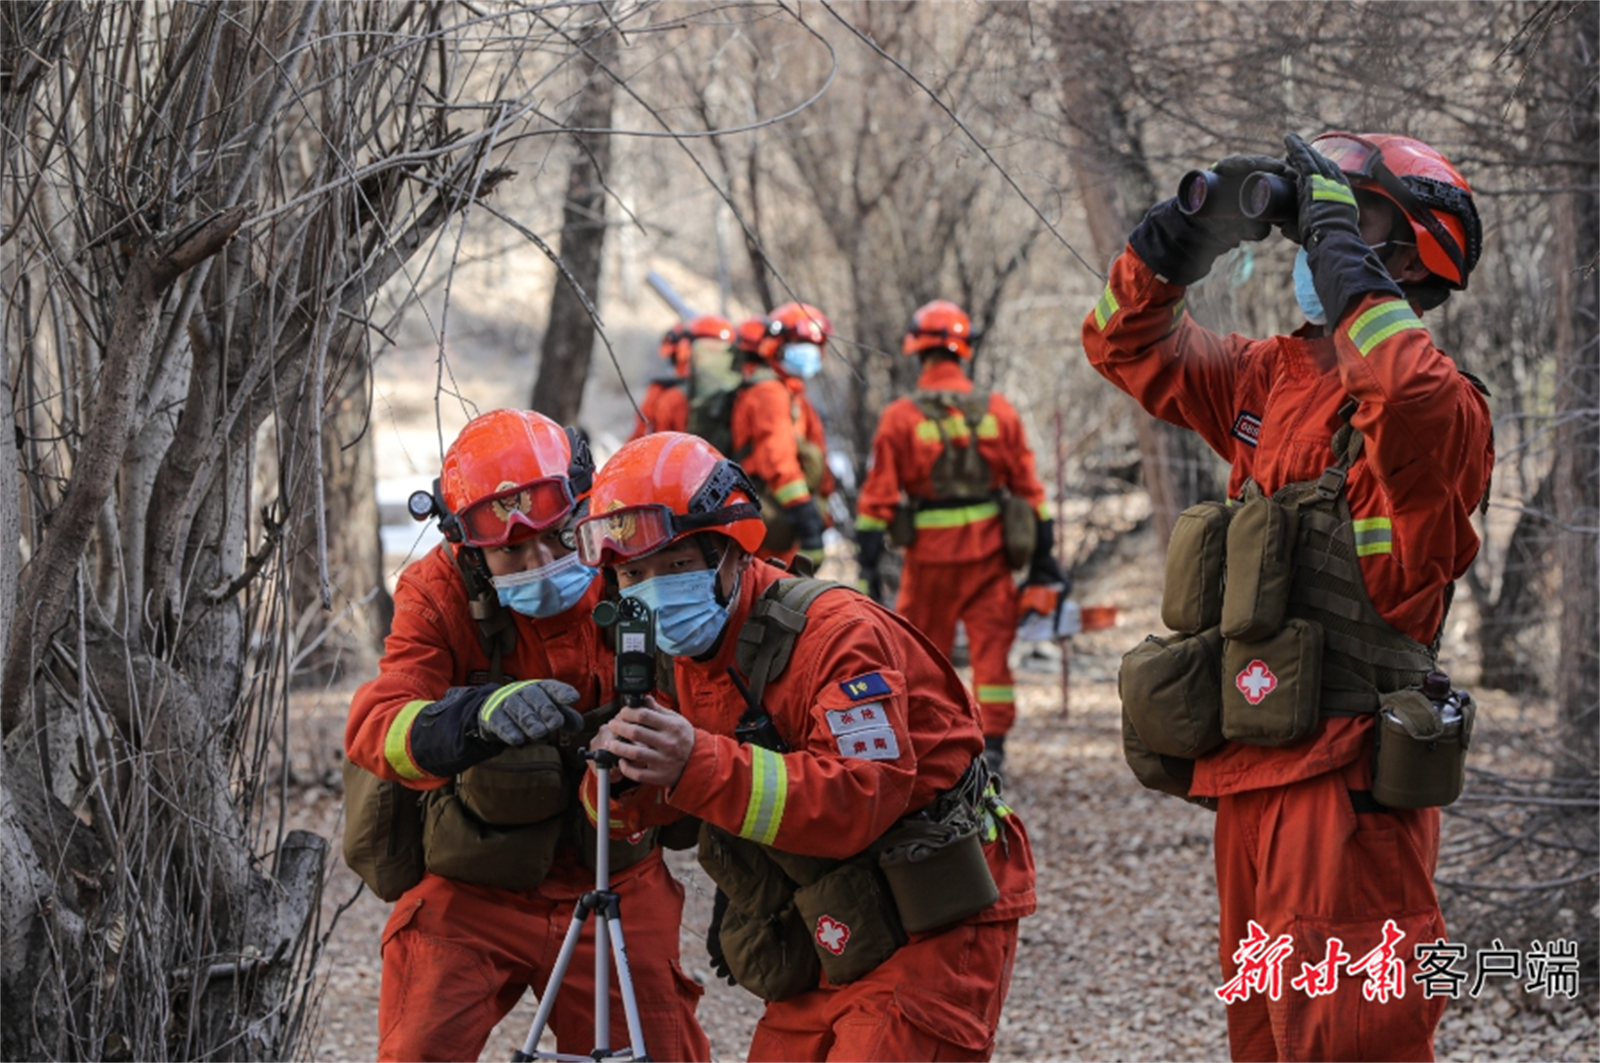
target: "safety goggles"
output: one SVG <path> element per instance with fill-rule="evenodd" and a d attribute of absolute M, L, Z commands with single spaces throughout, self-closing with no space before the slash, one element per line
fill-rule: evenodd
<path fill-rule="evenodd" d="M 687 514 L 676 513 L 668 504 L 650 503 L 623 507 L 586 517 L 576 525 L 576 547 L 581 562 L 594 568 L 647 555 L 686 535 L 716 527 L 724 527 L 742 520 L 761 518 L 760 506 L 747 502 L 726 503 L 733 490 L 744 491 L 749 498 L 756 498 L 756 492 L 747 475 L 734 462 L 722 460 L 690 500 Z"/>
<path fill-rule="evenodd" d="M 563 520 L 573 509 L 574 499 L 566 477 L 545 477 L 505 488 L 464 507 L 456 516 L 465 544 L 478 547 L 495 547 L 505 545 L 518 525 L 539 533 Z"/>
<path fill-rule="evenodd" d="M 1427 230 L 1454 266 L 1459 277 L 1466 277 L 1465 257 L 1459 243 L 1434 215 L 1383 161 L 1381 149 L 1376 145 L 1356 135 L 1343 133 L 1329 133 L 1314 139 L 1309 145 L 1352 178 L 1364 179 L 1375 184 L 1393 199 L 1411 221 Z"/>

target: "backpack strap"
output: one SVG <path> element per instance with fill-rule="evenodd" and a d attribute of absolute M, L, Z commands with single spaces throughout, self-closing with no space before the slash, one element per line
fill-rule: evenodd
<path fill-rule="evenodd" d="M 483 562 L 481 551 L 474 548 L 458 546 L 447 541 L 445 545 L 465 585 L 470 612 L 475 621 L 480 645 L 489 660 L 490 681 L 498 685 L 505 682 L 502 660 L 514 652 L 516 637 L 515 621 L 511 611 L 501 604 Z"/>
<path fill-rule="evenodd" d="M 784 578 L 772 584 L 754 604 L 740 632 L 735 657 L 737 668 L 729 670 L 748 706 L 735 733 L 753 735 L 769 732 L 772 726 L 762 700 L 769 684 L 781 675 L 790 661 L 795 643 L 806 625 L 808 610 L 821 594 L 846 586 L 837 582 L 806 577 Z M 741 681 L 739 673 L 749 677 L 748 684 Z"/>

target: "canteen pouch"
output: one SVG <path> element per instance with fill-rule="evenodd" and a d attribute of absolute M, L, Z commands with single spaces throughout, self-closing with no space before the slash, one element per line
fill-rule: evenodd
<path fill-rule="evenodd" d="M 1173 631 L 1187 635 L 1195 634 L 1217 626 L 1221 621 L 1225 563 L 1228 541 L 1228 528 L 1235 508 L 1219 502 L 1204 502 L 1187 509 L 1179 515 L 1169 541 L 1161 613 L 1163 623 Z"/>
<path fill-rule="evenodd" d="M 455 793 L 440 790 L 430 798 L 424 828 L 424 844 L 427 870 L 436 874 L 469 883 L 511 890 L 531 890 L 541 883 L 552 866 L 563 826 L 562 817 L 556 816 L 539 822 L 516 827 L 498 827 L 485 824 L 474 817 Z"/>
<path fill-rule="evenodd" d="M 469 812 L 480 821 L 491 826 L 520 826 L 542 821 L 558 815 L 566 809 L 569 798 L 563 776 L 561 755 L 554 746 L 543 742 L 508 748 L 495 756 L 461 773 L 456 780 L 456 793 Z"/>
<path fill-rule="evenodd" d="M 794 892 L 794 904 L 811 936 L 815 954 L 831 985 L 840 985 L 856 981 L 881 965 L 907 940 L 886 882 L 876 867 L 876 860 L 869 855 L 839 865 L 816 882 Z"/>
<path fill-rule="evenodd" d="M 912 545 L 916 538 L 915 514 L 916 510 L 915 503 L 906 499 L 896 506 L 887 531 L 888 540 L 895 547 L 904 549 Z"/>
<path fill-rule="evenodd" d="M 1286 621 L 1278 632 L 1263 641 L 1224 640 L 1221 731 L 1226 739 L 1254 745 L 1277 747 L 1291 745 L 1310 737 L 1319 722 L 1323 629 L 1317 622 L 1298 618 Z"/>
<path fill-rule="evenodd" d="M 1224 638 L 1254 642 L 1269 638 L 1283 626 L 1293 574 L 1293 560 L 1299 512 L 1262 496 L 1238 507 L 1227 527 L 1225 586 L 1223 590 L 1220 627 Z"/>
<path fill-rule="evenodd" d="M 806 923 L 792 902 L 768 916 L 751 915 L 730 902 L 724 914 L 719 933 L 719 940 L 730 972 L 742 988 L 769 1002 L 781 1001 L 818 988 L 821 966 Z"/>
<path fill-rule="evenodd" d="M 879 842 L 877 859 L 898 911 L 902 928 L 908 933 L 922 933 L 952 925 L 996 903 L 1000 895 L 984 853 L 980 827 L 975 824 L 963 829 L 935 821 L 907 820 L 887 832 Z"/>
<path fill-rule="evenodd" d="M 1118 676 L 1118 690 L 1125 713 L 1145 746 L 1158 755 L 1194 760 L 1223 744 L 1221 695 L 1223 640 L 1215 627 L 1196 635 L 1164 638 L 1152 635 L 1124 655 Z"/>
<path fill-rule="evenodd" d="M 1444 721 L 1437 706 L 1419 690 L 1409 689 L 1381 695 L 1376 732 L 1377 746 L 1373 771 L 1372 798 L 1390 808 L 1414 809 L 1447 806 L 1460 796 L 1464 781 L 1464 764 L 1475 717 L 1475 705 L 1470 696 L 1461 691 L 1458 720 Z"/>
<path fill-rule="evenodd" d="M 1038 521 L 1036 510 L 1022 497 L 1005 492 L 998 501 L 1001 513 L 1004 548 L 1009 567 L 1015 570 L 1028 566 L 1033 556 L 1037 541 Z"/>
<path fill-rule="evenodd" d="M 423 838 L 424 816 L 422 804 L 427 794 L 381 778 L 346 759 L 343 765 L 345 816 L 343 854 L 345 862 L 382 901 L 392 902 L 421 880 L 425 868 Z"/>
<path fill-rule="evenodd" d="M 1145 788 L 1172 795 L 1215 811 L 1216 799 L 1188 796 L 1193 774 L 1193 760 L 1157 755 L 1141 740 L 1124 707 L 1122 714 L 1122 729 L 1125 760 L 1136 778 Z"/>

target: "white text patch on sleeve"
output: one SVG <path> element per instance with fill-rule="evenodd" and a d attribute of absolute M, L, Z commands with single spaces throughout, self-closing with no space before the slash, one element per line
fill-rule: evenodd
<path fill-rule="evenodd" d="M 880 728 L 888 725 L 888 718 L 882 702 L 874 701 L 835 710 L 826 711 L 826 718 L 831 731 L 837 736 L 847 735 L 869 728 Z"/>
<path fill-rule="evenodd" d="M 893 729 L 885 724 L 837 736 L 838 746 L 842 756 L 874 760 L 896 760 L 900 754 L 897 738 Z"/>

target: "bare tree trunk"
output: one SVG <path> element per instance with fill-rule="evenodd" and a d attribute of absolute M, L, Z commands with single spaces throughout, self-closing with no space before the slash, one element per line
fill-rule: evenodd
<path fill-rule="evenodd" d="M 553 289 L 548 325 L 541 344 L 538 374 L 531 398 L 531 407 L 564 424 L 575 424 L 580 409 L 596 332 L 585 300 L 598 307 L 604 245 L 607 190 L 604 183 L 610 164 L 610 135 L 605 132 L 576 133 L 577 151 L 570 165 L 560 241 L 560 254 L 572 279 L 558 274 Z M 589 46 L 581 68 L 588 75 L 570 123 L 573 129 L 605 130 L 610 127 L 616 83 L 600 66 L 613 67 L 617 49 L 616 34 L 605 29 Z M 572 288 L 573 281 L 582 287 L 584 295 Z"/>

